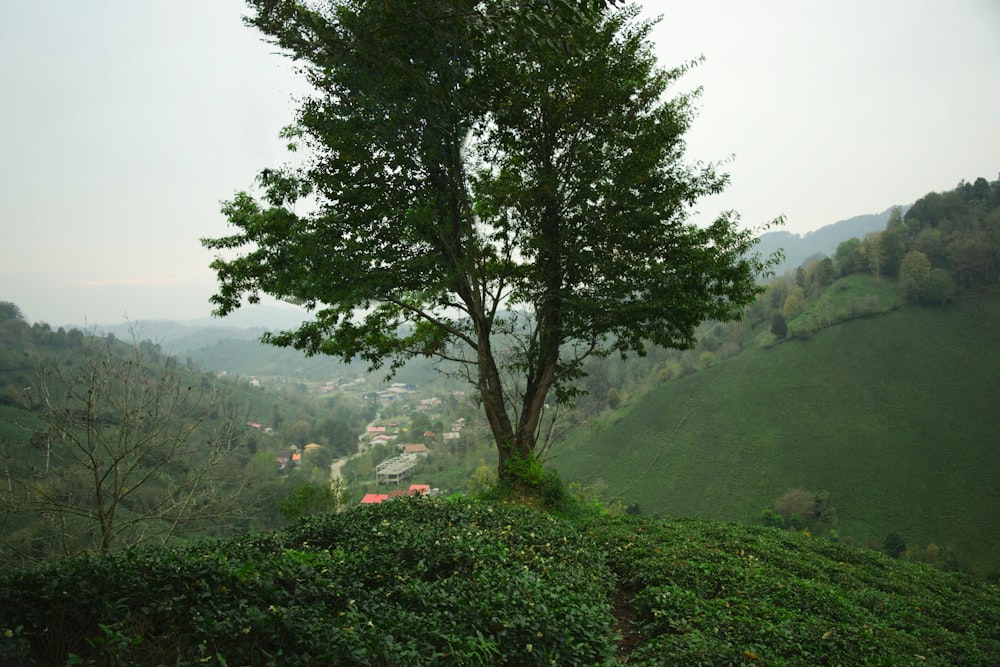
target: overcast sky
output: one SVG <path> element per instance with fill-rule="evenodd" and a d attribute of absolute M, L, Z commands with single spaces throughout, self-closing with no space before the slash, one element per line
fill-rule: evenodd
<path fill-rule="evenodd" d="M 109 324 L 128 319 L 184 319 L 208 316 L 215 281 L 198 238 L 228 233 L 218 202 L 250 184 L 257 171 L 285 160 L 278 132 L 292 118 L 292 96 L 305 90 L 288 63 L 240 21 L 245 6 L 238 0 L 0 0 L 0 220 L 0 300 L 17 303 L 31 322 Z M 662 65 L 674 66 L 704 54 L 706 61 L 680 80 L 678 91 L 703 86 L 700 115 L 688 137 L 688 160 L 717 161 L 734 156 L 727 169 L 733 179 L 727 193 L 699 204 L 705 216 L 734 208 L 751 227 L 785 214 L 787 231 L 804 233 L 852 216 L 878 212 L 980 176 L 996 180 L 1000 164 L 1000 0 L 843 0 L 835 3 L 806 0 L 665 0 L 643 3 L 647 13 L 665 16 L 653 35 Z"/>

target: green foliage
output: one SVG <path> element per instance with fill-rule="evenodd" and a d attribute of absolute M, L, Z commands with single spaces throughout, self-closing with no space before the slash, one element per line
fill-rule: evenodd
<path fill-rule="evenodd" d="M 886 555 L 892 558 L 900 558 L 906 551 L 906 544 L 904 539 L 897 533 L 891 532 L 884 538 L 882 545 L 882 549 Z"/>
<path fill-rule="evenodd" d="M 899 269 L 899 289 L 904 298 L 910 301 L 919 302 L 921 298 L 926 296 L 931 282 L 931 273 L 932 269 L 931 262 L 927 255 L 917 250 L 912 250 L 904 256 Z"/>
<path fill-rule="evenodd" d="M 841 277 L 862 271 L 865 267 L 865 259 L 861 252 L 860 247 L 861 243 L 856 237 L 842 242 L 838 245 L 834 258 Z"/>
<path fill-rule="evenodd" d="M 305 482 L 293 490 L 289 495 L 276 499 L 279 510 L 286 521 L 294 521 L 307 516 L 340 511 L 346 508 L 350 499 L 349 494 L 340 478 L 319 484 L 311 482 Z"/>
<path fill-rule="evenodd" d="M 631 515 L 590 514 L 574 522 L 523 507 L 460 500 L 407 499 L 381 505 L 310 517 L 275 534 L 193 544 L 183 548 L 138 549 L 96 558 L 66 560 L 35 571 L 0 572 L 0 656 L 5 664 L 188 665 L 616 665 L 707 664 L 868 664 L 989 665 L 1000 659 L 1000 591 L 995 587 L 832 542 L 764 528 L 692 521 L 669 522 Z"/>
<path fill-rule="evenodd" d="M 546 510 L 554 512 L 564 512 L 571 508 L 572 498 L 555 469 L 546 470 L 537 457 L 524 458 L 515 455 L 508 462 L 507 468 L 509 475 L 504 478 L 499 478 L 496 484 L 485 492 L 482 497 L 489 500 L 503 502 L 523 502 L 529 505 L 537 505 Z"/>
<path fill-rule="evenodd" d="M 775 528 L 782 528 L 786 527 L 786 518 L 771 508 L 766 508 L 762 511 L 761 520 L 765 526 Z"/>
<path fill-rule="evenodd" d="M 0 322 L 13 319 L 23 321 L 25 319 L 22 311 L 16 303 L 5 301 L 0 301 Z"/>
<path fill-rule="evenodd" d="M 788 333 L 788 326 L 784 314 L 780 311 L 775 311 L 772 317 L 770 332 L 772 334 L 779 340 L 787 337 Z"/>
<path fill-rule="evenodd" d="M 606 401 L 609 408 L 615 410 L 621 406 L 622 400 L 621 394 L 616 388 L 610 388 L 607 393 Z"/>

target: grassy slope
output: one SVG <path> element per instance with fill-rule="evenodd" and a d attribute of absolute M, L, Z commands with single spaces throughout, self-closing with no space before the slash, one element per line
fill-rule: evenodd
<path fill-rule="evenodd" d="M 557 449 L 554 464 L 566 481 L 606 481 L 610 493 L 629 503 L 639 503 L 644 512 L 669 516 L 753 521 L 785 491 L 798 487 L 829 492 L 839 532 L 863 543 L 879 541 L 892 530 L 911 544 L 953 547 L 962 564 L 984 574 L 1000 565 L 1000 539 L 994 529 L 1000 522 L 1000 412 L 995 404 L 1000 386 L 1000 301 L 996 293 L 964 300 L 945 308 L 908 307 L 879 317 L 848 322 L 823 331 L 806 340 L 793 340 L 767 350 L 757 348 L 696 374 L 661 385 L 615 423 Z"/>

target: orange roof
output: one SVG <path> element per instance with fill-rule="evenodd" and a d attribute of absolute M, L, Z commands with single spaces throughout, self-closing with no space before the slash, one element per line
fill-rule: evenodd
<path fill-rule="evenodd" d="M 379 504 L 388 499 L 390 497 L 386 494 L 367 493 L 361 501 L 361 504 Z"/>
<path fill-rule="evenodd" d="M 421 495 L 427 495 L 430 490 L 430 486 L 425 484 L 411 484 L 409 491 L 412 493 L 417 493 Z"/>

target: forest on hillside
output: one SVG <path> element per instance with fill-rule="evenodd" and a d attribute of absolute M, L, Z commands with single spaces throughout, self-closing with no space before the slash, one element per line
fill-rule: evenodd
<path fill-rule="evenodd" d="M 245 378 L 229 378 L 163 354 L 158 345 L 147 340 L 127 340 L 39 323 L 27 324 L 17 304 L 0 301 L 0 476 L 0 564 L 23 566 L 84 553 L 103 553 L 143 543 L 162 544 L 179 543 L 193 538 L 274 529 L 312 505 L 330 508 L 343 501 L 330 488 L 330 463 L 357 450 L 357 437 L 373 414 L 370 404 L 345 393 L 316 399 L 294 386 L 283 392 L 268 391 Z M 277 462 L 299 451 L 301 462 L 284 467 Z"/>

